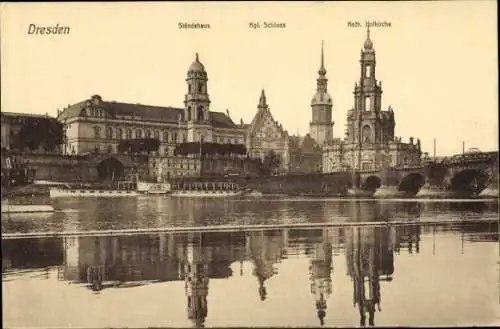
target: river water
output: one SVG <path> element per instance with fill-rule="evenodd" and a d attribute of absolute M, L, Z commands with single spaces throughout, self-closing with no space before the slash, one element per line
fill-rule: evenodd
<path fill-rule="evenodd" d="M 54 199 L 55 214 L 2 216 L 2 250 L 3 326 L 8 327 L 204 327 L 305 326 L 460 326 L 500 324 L 498 202 L 479 200 L 355 200 L 290 198 L 232 199 L 140 198 Z"/>

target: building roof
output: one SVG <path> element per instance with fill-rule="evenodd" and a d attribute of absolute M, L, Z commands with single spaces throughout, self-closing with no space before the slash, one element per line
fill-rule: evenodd
<path fill-rule="evenodd" d="M 188 72 L 200 72 L 204 73 L 205 71 L 204 65 L 199 61 L 199 56 L 197 52 L 195 56 L 195 61 L 191 64 L 188 70 Z"/>
<path fill-rule="evenodd" d="M 251 122 L 247 127 L 247 133 L 251 136 L 259 129 L 260 129 L 263 124 L 266 120 L 270 120 L 277 129 L 281 135 L 281 137 L 287 137 L 288 135 L 287 131 L 282 127 L 280 123 L 276 121 L 272 115 L 268 106 L 267 105 L 264 90 L 262 91 L 259 102 L 258 110 Z"/>
<path fill-rule="evenodd" d="M 184 109 L 172 107 L 164 107 L 148 105 L 103 101 L 97 95 L 88 100 L 82 101 L 75 104 L 71 105 L 65 109 L 59 114 L 58 119 L 62 120 L 85 115 L 82 110 L 89 106 L 105 110 L 108 116 L 112 118 L 120 118 L 127 116 L 139 117 L 141 120 L 166 123 L 177 123 L 179 119 L 184 120 Z M 215 127 L 226 128 L 238 128 L 236 125 L 225 113 L 210 111 L 209 114 L 211 124 Z M 98 100 L 98 103 L 93 103 L 94 100 Z"/>
<path fill-rule="evenodd" d="M 299 151 L 302 153 L 315 153 L 319 151 L 320 147 L 314 139 L 308 134 L 307 135 L 303 137 L 299 136 L 290 136 L 289 139 L 289 145 L 291 150 L 294 151 Z"/>

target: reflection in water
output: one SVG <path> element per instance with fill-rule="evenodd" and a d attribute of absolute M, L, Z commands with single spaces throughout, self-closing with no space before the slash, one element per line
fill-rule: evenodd
<path fill-rule="evenodd" d="M 380 312 L 381 292 L 380 281 L 391 282 L 394 271 L 393 244 L 393 232 L 394 228 L 382 227 L 358 227 L 348 229 L 346 236 L 347 243 L 346 248 L 347 265 L 348 273 L 353 282 L 353 304 L 358 306 L 360 317 L 360 326 L 366 326 L 366 316 L 368 313 L 368 321 L 370 326 L 374 326 L 376 306 Z"/>
<path fill-rule="evenodd" d="M 322 229 L 322 241 L 318 244 L 316 244 L 314 250 L 310 263 L 311 264 L 309 268 L 310 272 L 311 289 L 311 293 L 315 296 L 317 315 L 320 321 L 322 327 L 324 324 L 324 317 L 326 316 L 327 302 L 328 297 L 332 294 L 332 281 L 331 276 L 333 268 L 332 259 L 332 244 L 330 241 L 330 234 L 335 230 L 327 229 Z"/>
<path fill-rule="evenodd" d="M 421 258 L 430 256 L 421 254 L 422 235 L 428 234 L 427 242 L 434 245 L 435 226 L 404 225 L 400 226 L 368 226 L 356 227 L 277 229 L 261 231 L 217 232 L 180 234 L 168 233 L 146 235 L 96 236 L 2 240 L 2 260 L 4 280 L 14 277 L 22 270 L 47 269 L 46 275 L 49 279 L 48 268 L 58 266 L 58 279 L 79 287 L 85 287 L 95 294 L 103 295 L 109 290 L 135 287 L 159 283 L 168 284 L 175 281 L 183 284 L 187 317 L 195 327 L 205 326 L 209 315 L 208 300 L 209 287 L 211 279 L 230 278 L 234 275 L 232 264 L 240 265 L 238 276 L 244 276 L 242 263 L 249 261 L 254 268 L 249 276 L 257 287 L 249 298 L 269 307 L 282 291 L 269 291 L 268 287 L 281 279 L 276 264 L 298 259 L 307 259 L 307 266 L 299 271 L 308 271 L 310 293 L 314 298 L 315 325 L 324 325 L 327 319 L 334 319 L 334 315 L 327 307 L 332 297 L 332 281 L 343 276 L 343 268 L 339 271 L 335 255 L 345 253 L 347 278 L 352 282 L 352 301 L 360 316 L 356 321 L 362 326 L 374 326 L 376 313 L 382 311 L 381 302 L 386 285 L 394 285 L 392 278 L 395 272 L 394 257 L 412 254 Z M 338 208 L 333 214 L 353 216 L 352 220 L 367 220 L 366 214 L 371 213 L 371 220 L 378 220 L 399 214 L 396 219 L 407 217 L 409 222 L 418 221 L 418 217 L 428 217 L 428 205 L 418 203 L 398 203 L 392 208 L 385 203 L 363 203 L 355 201 L 348 207 L 321 203 L 326 208 Z M 498 222 L 480 222 L 437 226 L 437 234 L 453 232 L 467 242 L 498 242 Z M 474 206 L 469 213 L 463 206 L 456 214 L 459 218 L 474 216 L 478 210 L 480 216 L 487 211 Z M 384 313 L 397 312 L 393 307 L 386 306 Z M 322 216 L 327 216 L 328 212 L 321 208 Z M 286 208 L 289 213 L 292 207 L 290 202 Z M 332 219 L 321 217 L 323 221 Z M 335 292 L 335 298 L 341 297 Z"/>
<path fill-rule="evenodd" d="M 196 327 L 203 326 L 208 312 L 207 298 L 209 281 L 208 268 L 208 264 L 209 260 L 203 249 L 201 235 L 195 242 L 194 238 L 194 234 L 189 234 L 188 237 L 186 252 L 186 261 L 184 266 L 185 270 L 185 290 L 187 298 L 187 306 L 188 318 L 192 320 Z"/>
<path fill-rule="evenodd" d="M 265 286 L 265 281 L 278 273 L 274 267 L 274 263 L 279 262 L 283 254 L 284 249 L 283 242 L 283 238 L 280 231 L 261 231 L 259 232 L 249 232 L 247 235 L 247 244 L 250 252 L 250 256 L 254 264 L 254 269 L 253 274 L 257 277 L 259 285 L 258 291 L 261 301 L 264 301 L 267 297 L 267 290 Z"/>

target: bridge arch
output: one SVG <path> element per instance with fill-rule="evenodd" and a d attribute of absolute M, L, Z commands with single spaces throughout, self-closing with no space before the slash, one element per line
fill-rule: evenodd
<path fill-rule="evenodd" d="M 490 178 L 486 170 L 476 169 L 465 169 L 458 172 L 452 177 L 451 182 L 451 187 L 454 192 L 459 196 L 475 196 L 479 194 L 487 185 Z"/>
<path fill-rule="evenodd" d="M 361 187 L 362 187 L 362 189 L 367 191 L 374 192 L 381 186 L 382 182 L 381 178 L 377 176 L 373 175 L 366 178 Z"/>
<path fill-rule="evenodd" d="M 123 163 L 114 157 L 109 157 L 104 159 L 98 163 L 97 167 L 98 179 L 101 181 L 105 181 L 118 180 L 123 179 L 125 172 L 125 167 Z"/>
<path fill-rule="evenodd" d="M 404 192 L 414 194 L 416 194 L 425 183 L 425 177 L 423 174 L 419 173 L 410 173 L 404 177 L 398 187 L 398 190 Z"/>

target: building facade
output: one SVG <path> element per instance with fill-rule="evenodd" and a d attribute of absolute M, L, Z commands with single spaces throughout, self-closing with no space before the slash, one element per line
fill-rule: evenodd
<path fill-rule="evenodd" d="M 376 63 L 375 52 L 370 36 L 369 29 L 361 54 L 360 66 L 361 72 L 359 82 L 355 82 L 354 93 L 354 107 L 348 111 L 346 132 L 344 140 L 338 139 L 333 139 L 323 146 L 323 172 L 332 172 L 352 169 L 364 171 L 378 169 L 386 167 L 395 167 L 419 165 L 421 156 L 420 141 L 410 137 L 408 142 L 403 142 L 400 137 L 396 137 L 394 132 L 395 124 L 395 115 L 390 105 L 386 111 L 381 108 L 382 85 L 376 78 Z"/>
<path fill-rule="evenodd" d="M 289 137 L 287 131 L 283 129 L 282 125 L 274 119 L 267 102 L 266 96 L 264 90 L 262 90 L 258 106 L 258 110 L 251 123 L 247 128 L 246 143 L 247 150 L 252 158 L 258 158 L 264 161 L 266 156 L 267 156 L 272 152 L 279 157 L 281 172 L 287 172 L 288 170 L 290 158 L 289 147 Z"/>
<path fill-rule="evenodd" d="M 288 173 L 299 174 L 318 173 L 322 172 L 322 148 L 310 134 L 305 135 L 307 136 L 291 136 L 289 140 L 290 152 L 290 164 Z"/>
<path fill-rule="evenodd" d="M 69 154 L 80 154 L 88 152 L 117 153 L 120 141 L 125 139 L 144 138 L 154 138 L 160 141 L 160 145 L 158 153 L 166 156 L 173 155 L 176 144 L 184 142 L 206 142 L 244 144 L 245 138 L 245 131 L 235 124 L 227 114 L 210 110 L 210 101 L 207 84 L 208 78 L 204 67 L 197 54 L 195 60 L 190 66 L 187 73 L 187 92 L 184 98 L 184 108 L 151 106 L 147 105 L 123 103 L 103 100 L 101 96 L 95 95 L 88 99 L 68 107 L 58 114 L 58 119 L 64 124 L 66 137 L 64 153 Z"/>

